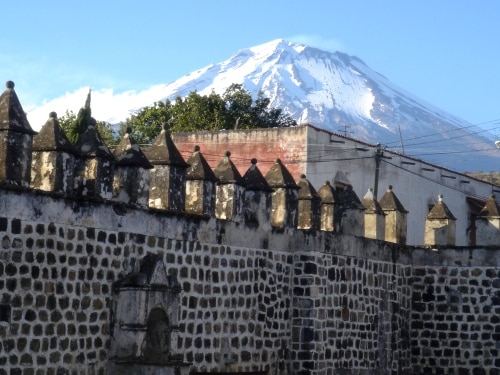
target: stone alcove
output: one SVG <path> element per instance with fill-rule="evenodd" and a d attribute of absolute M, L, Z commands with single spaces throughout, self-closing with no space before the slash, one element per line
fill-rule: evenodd
<path fill-rule="evenodd" d="M 171 326 L 166 312 L 160 308 L 153 308 L 149 314 L 146 326 L 146 333 L 141 350 L 142 356 L 145 362 L 154 363 L 160 363 L 166 359 L 168 360 L 171 355 L 170 351 L 171 345 Z"/>
<path fill-rule="evenodd" d="M 115 283 L 113 290 L 112 334 L 110 352 L 110 359 L 108 369 L 111 373 L 120 373 L 124 375 L 182 374 L 187 373 L 189 364 L 182 362 L 182 353 L 176 353 L 178 332 L 179 299 L 181 290 L 176 279 L 168 275 L 161 256 L 153 254 L 148 254 L 143 258 L 137 270 L 128 274 L 122 279 Z"/>

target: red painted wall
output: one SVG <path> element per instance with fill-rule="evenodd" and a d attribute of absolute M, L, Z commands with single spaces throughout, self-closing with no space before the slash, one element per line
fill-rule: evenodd
<path fill-rule="evenodd" d="M 251 164 L 251 159 L 255 157 L 258 161 L 257 165 L 264 176 L 278 157 L 297 181 L 301 174 L 305 173 L 307 153 L 307 127 L 301 126 L 291 128 L 275 129 L 263 129 L 228 131 L 186 133 L 172 133 L 172 139 L 186 161 L 191 155 L 195 145 L 200 146 L 200 151 L 212 168 L 216 167 L 224 157 L 226 151 L 231 151 L 231 159 L 243 176 Z"/>

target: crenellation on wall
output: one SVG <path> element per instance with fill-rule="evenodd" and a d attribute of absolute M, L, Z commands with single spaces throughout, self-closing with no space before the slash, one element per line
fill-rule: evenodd
<path fill-rule="evenodd" d="M 245 188 L 243 179 L 230 158 L 232 152 L 226 151 L 224 158 L 221 161 L 214 170 L 214 175 L 218 180 L 216 185 L 215 212 L 215 217 L 222 220 L 231 220 L 237 222 L 242 222 L 244 218 L 243 197 Z"/>
<path fill-rule="evenodd" d="M 365 223 L 365 230 L 364 235 L 365 237 L 380 240 L 385 240 L 385 215 L 379 203 L 375 198 L 372 189 L 370 188 L 363 198 L 362 203 L 365 209 L 364 215 Z"/>
<path fill-rule="evenodd" d="M 271 194 L 271 211 L 270 218 L 272 227 L 281 228 L 289 227 L 296 228 L 298 218 L 297 205 L 299 188 L 290 173 L 283 164 L 280 159 L 276 159 L 275 163 L 271 167 L 265 176 L 266 181 L 273 190 Z"/>
<path fill-rule="evenodd" d="M 298 197 L 298 221 L 297 228 L 305 230 L 318 230 L 320 227 L 321 198 L 317 191 L 307 179 L 305 175 L 302 175 L 297 184 L 299 188 Z"/>
<path fill-rule="evenodd" d="M 56 112 L 50 112 L 49 118 L 40 131 L 33 139 L 32 150 L 31 179 L 30 186 L 35 189 L 71 195 L 74 189 L 73 182 L 73 174 L 67 172 L 74 170 L 76 163 L 76 151 L 62 130 L 58 122 Z"/>
<path fill-rule="evenodd" d="M 79 156 L 74 174 L 75 194 L 79 196 L 86 196 L 94 198 L 110 200 L 113 196 L 113 192 L 114 156 L 101 138 L 96 126 L 96 121 L 92 118 L 88 126 L 78 140 L 75 146 Z"/>
<path fill-rule="evenodd" d="M 115 160 L 115 166 L 113 182 L 113 200 L 125 203 L 144 207 L 148 207 L 149 203 L 150 177 L 150 170 L 154 167 L 148 160 L 138 144 L 131 135 L 131 129 L 127 129 L 126 133 L 123 137 L 121 141 L 113 151 L 113 155 Z"/>
<path fill-rule="evenodd" d="M 185 207 L 185 211 L 192 214 L 213 216 L 215 208 L 215 195 L 217 178 L 211 169 L 200 151 L 200 146 L 195 146 L 193 153 L 187 161 L 188 167 L 186 175 L 186 185 L 185 189 L 186 193 Z"/>
<path fill-rule="evenodd" d="M 0 96 L 0 182 L 22 186 L 29 186 L 32 155 L 32 143 L 35 132 L 31 128 L 14 88 L 14 82 L 8 80 L 6 84 L 6 89 Z"/>

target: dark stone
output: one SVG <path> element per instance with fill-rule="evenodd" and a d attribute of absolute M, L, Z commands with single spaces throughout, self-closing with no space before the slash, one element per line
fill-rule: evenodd
<path fill-rule="evenodd" d="M 27 309 L 24 315 L 24 319 L 31 322 L 35 320 L 36 318 L 36 312 L 31 309 Z"/>
<path fill-rule="evenodd" d="M 53 295 L 49 295 L 47 298 L 47 308 L 50 310 L 52 310 L 56 308 L 56 302 L 57 304 L 56 297 Z"/>
<path fill-rule="evenodd" d="M 14 265 L 9 263 L 5 268 L 5 272 L 7 275 L 8 276 L 13 276 L 17 274 L 17 267 Z"/>
<path fill-rule="evenodd" d="M 18 219 L 13 219 L 11 223 L 11 228 L 12 234 L 20 234 L 21 232 L 21 221 Z"/>
<path fill-rule="evenodd" d="M 4 217 L 0 217 L 0 230 L 1 232 L 5 232 L 7 231 L 8 223 L 8 219 Z"/>
<path fill-rule="evenodd" d="M 16 262 L 17 263 L 22 261 L 22 252 L 20 251 L 14 251 L 12 254 L 12 261 Z"/>

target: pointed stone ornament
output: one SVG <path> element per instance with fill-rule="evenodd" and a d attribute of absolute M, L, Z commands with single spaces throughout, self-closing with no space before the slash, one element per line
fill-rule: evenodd
<path fill-rule="evenodd" d="M 33 135 L 36 134 L 31 127 L 14 89 L 14 82 L 8 81 L 6 84 L 6 89 L 0 96 L 0 183 L 4 183 L 28 187 L 31 179 L 32 147 Z"/>
<path fill-rule="evenodd" d="M 149 149 L 144 152 L 154 168 L 149 171 L 151 177 L 149 196 L 149 207 L 153 208 L 177 211 L 183 211 L 185 207 L 185 196 L 186 170 L 189 165 L 184 160 L 173 141 L 165 123 L 162 130 Z"/>
<path fill-rule="evenodd" d="M 456 219 L 443 201 L 443 195 L 439 195 L 437 202 L 430 211 L 426 218 L 425 229 L 425 237 L 424 244 L 428 246 L 454 246 L 456 238 Z"/>
<path fill-rule="evenodd" d="M 380 206 L 385 214 L 385 241 L 400 244 L 406 244 L 407 226 L 407 216 L 408 212 L 401 203 L 394 193 L 391 185 L 389 185 L 386 192 L 379 201 Z"/>
<path fill-rule="evenodd" d="M 31 127 L 28 121 L 25 113 L 14 89 L 15 85 L 13 81 L 7 81 L 5 91 L 0 96 L 0 131 L 8 130 L 26 134 L 34 135 L 36 133 Z"/>
<path fill-rule="evenodd" d="M 378 201 L 375 199 L 372 188 L 369 188 L 362 201 L 362 204 L 365 209 L 364 214 L 364 226 L 365 228 L 364 237 L 369 238 L 380 240 L 385 240 L 385 215 Z"/>
<path fill-rule="evenodd" d="M 127 128 L 126 133 L 118 145 L 113 152 L 115 163 L 113 185 L 113 199 L 124 203 L 142 206 L 147 206 L 149 202 L 150 169 L 154 167 L 148 160 L 138 144 L 131 135 L 131 129 Z"/>
<path fill-rule="evenodd" d="M 493 246 L 500 247 L 500 204 L 495 199 L 495 195 L 491 194 L 475 221 L 476 227 L 476 244 L 480 246 Z"/>
<path fill-rule="evenodd" d="M 258 162 L 256 158 L 251 158 L 251 165 L 242 178 L 245 187 L 244 198 L 244 220 L 247 225 L 254 227 L 259 226 L 265 228 L 270 225 L 271 195 L 273 190 L 267 182 L 257 165 Z"/>
<path fill-rule="evenodd" d="M 98 132 L 95 119 L 91 118 L 90 122 L 87 128 L 80 138 L 75 146 L 78 154 L 77 166 L 75 176 L 75 193 L 80 196 L 86 196 L 103 199 L 112 199 L 112 192 L 114 164 L 114 156 L 104 142 Z"/>
<path fill-rule="evenodd" d="M 317 230 L 320 226 L 320 206 L 321 200 L 319 194 L 309 181 L 307 180 L 306 175 L 302 174 L 297 184 L 299 188 L 298 195 L 298 223 L 297 228 L 304 230 Z"/>
<path fill-rule="evenodd" d="M 216 218 L 224 220 L 231 220 L 239 222 L 243 221 L 243 199 L 244 191 L 243 180 L 239 172 L 234 164 L 230 159 L 231 153 L 227 150 L 223 159 L 214 170 L 214 174 L 218 180 L 216 187 L 216 193 L 215 214 Z"/>
<path fill-rule="evenodd" d="M 31 187 L 35 189 L 54 192 L 62 193 L 70 195 L 73 193 L 73 175 L 76 163 L 76 150 L 66 136 L 60 126 L 55 112 L 51 112 L 47 121 L 42 127 L 37 135 L 33 139 L 32 166 L 31 173 Z"/>
<path fill-rule="evenodd" d="M 495 195 L 491 194 L 489 198 L 486 202 L 484 207 L 480 210 L 479 216 L 484 217 L 500 217 L 500 205 L 495 199 Z"/>
<path fill-rule="evenodd" d="M 342 233 L 356 236 L 363 237 L 365 232 L 364 227 L 364 207 L 351 185 L 337 185 L 337 190 L 339 197 L 339 214 L 341 218 L 341 222 L 340 225 Z"/>
<path fill-rule="evenodd" d="M 185 212 L 198 215 L 213 215 L 215 206 L 215 189 L 217 178 L 211 169 L 208 163 L 200 151 L 200 146 L 195 146 L 192 156 L 187 161 L 188 166 L 186 177 L 186 191 Z"/>
<path fill-rule="evenodd" d="M 280 159 L 277 159 L 264 178 L 273 189 L 272 198 L 271 221 L 271 225 L 278 228 L 291 227 L 296 228 L 298 219 L 297 215 L 298 209 L 298 187 L 290 173 L 283 164 Z"/>
<path fill-rule="evenodd" d="M 333 232 L 337 230 L 336 225 L 340 222 L 340 218 L 338 210 L 339 206 L 339 200 L 336 189 L 331 185 L 330 181 L 327 180 L 324 184 L 318 191 L 321 200 L 320 223 L 320 230 L 325 231 Z"/>

